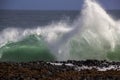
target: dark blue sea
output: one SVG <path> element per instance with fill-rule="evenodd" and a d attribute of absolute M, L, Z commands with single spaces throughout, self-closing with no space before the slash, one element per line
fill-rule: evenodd
<path fill-rule="evenodd" d="M 32 28 L 40 26 L 42 27 L 43 26 L 48 25 L 54 22 L 56 22 L 62 20 L 66 20 L 71 23 L 72 22 L 80 15 L 81 11 L 41 11 L 37 10 L 39 11 L 35 10 L 0 10 L 0 30 L 1 30 L 8 27 L 13 27 L 28 28 Z M 115 19 L 120 19 L 120 10 L 107 10 L 107 14 L 108 13 Z"/>

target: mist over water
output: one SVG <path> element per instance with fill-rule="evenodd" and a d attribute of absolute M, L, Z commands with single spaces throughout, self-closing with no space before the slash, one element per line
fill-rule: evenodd
<path fill-rule="evenodd" d="M 73 30 L 68 33 L 70 34 L 66 34 L 70 36 L 66 42 L 66 43 L 61 46 L 60 47 L 58 51 L 59 56 L 61 56 L 57 58 L 61 60 L 73 59 L 77 60 L 90 59 L 100 59 L 98 60 L 105 59 L 110 60 L 110 58 L 114 60 L 116 60 L 120 59 L 119 57 L 115 57 L 118 56 L 119 56 L 118 52 L 120 51 L 116 52 L 116 47 L 118 50 L 119 46 L 119 31 L 120 23 L 117 21 L 113 20 L 111 16 L 108 14 L 107 13 L 95 0 L 85 0 L 82 11 L 80 17 L 76 20 L 72 26 L 73 28 Z M 117 55 L 113 58 L 110 57 L 114 55 Z M 110 54 L 111 56 L 108 55 Z M 116 53 L 118 54 L 115 54 Z"/>
<path fill-rule="evenodd" d="M 49 55 L 50 59 L 54 57 L 50 55 L 54 55 L 55 59 L 58 60 L 66 60 L 70 59 L 75 60 L 92 59 L 96 59 L 101 60 L 101 59 L 114 60 L 120 60 L 120 56 L 119 52 L 120 41 L 119 37 L 120 33 L 120 22 L 116 20 L 115 20 L 103 9 L 99 3 L 94 0 L 85 0 L 82 11 L 77 19 L 71 24 L 70 24 L 65 21 L 56 22 L 51 24 L 44 27 L 40 27 L 32 29 L 24 29 L 26 30 L 15 28 L 7 28 L 0 32 L 0 48 L 1 46 L 0 52 L 1 56 L 1 60 L 6 61 L 8 60 L 9 62 L 9 57 L 12 55 L 10 54 L 14 55 L 13 53 L 17 54 L 19 52 L 23 53 L 22 51 L 24 51 L 25 52 L 18 58 L 22 59 L 24 55 L 25 56 L 29 56 L 29 52 L 30 54 L 31 52 L 30 57 L 31 55 L 30 60 L 31 59 L 35 52 L 38 56 L 39 52 L 40 54 L 38 58 L 38 61 L 40 57 L 41 59 L 39 60 L 44 60 L 47 58 L 41 58 Z M 30 37 L 26 39 L 26 37 L 30 36 L 31 35 L 35 35 L 32 37 Z M 4 54 L 7 54 L 7 57 L 4 56 Z M 44 56 L 44 52 L 47 53 Z M 16 56 L 12 56 L 12 58 L 14 57 Z M 29 57 L 25 57 L 26 59 Z M 49 52 L 46 52 L 44 51 L 48 51 Z M 25 54 L 28 53 L 27 55 Z M 42 43 L 42 47 L 41 45 Z"/>
<path fill-rule="evenodd" d="M 75 59 L 108 59 L 106 55 L 108 54 L 106 53 L 110 51 L 114 51 L 114 50 L 117 45 L 119 45 L 119 36 L 118 38 L 119 32 L 119 23 L 116 22 L 118 21 L 113 20 L 99 4 L 94 0 L 86 0 L 79 20 L 78 22 L 81 23 L 76 26 L 80 26 L 79 32 L 78 32 L 72 40 L 70 40 L 69 45 L 71 48 L 69 53 L 72 54 L 72 58 L 74 59 L 74 57 L 73 56 L 75 55 L 76 58 Z M 77 53 L 77 54 L 73 54 L 73 53 Z M 73 46 L 76 45 L 78 46 Z"/>

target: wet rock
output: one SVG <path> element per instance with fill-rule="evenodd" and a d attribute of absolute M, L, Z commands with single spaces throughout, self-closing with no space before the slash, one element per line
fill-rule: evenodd
<path fill-rule="evenodd" d="M 104 60 L 100 61 L 96 60 L 91 60 L 81 61 L 69 60 L 67 61 L 58 61 L 48 62 L 40 61 L 24 63 L 14 63 L 4 62 L 0 62 L 0 80 L 120 80 L 120 62 L 108 62 Z M 58 65 L 54 64 L 54 65 L 50 63 L 58 63 L 63 65 Z M 98 69 L 98 67 L 101 70 L 100 72 Z M 113 68 L 109 67 L 112 66 Z M 106 70 L 103 69 L 105 68 Z M 108 68 L 109 70 L 106 69 Z"/>

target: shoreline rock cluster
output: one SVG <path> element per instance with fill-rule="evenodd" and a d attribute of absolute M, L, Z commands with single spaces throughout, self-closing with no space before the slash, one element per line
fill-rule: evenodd
<path fill-rule="evenodd" d="M 73 60 L 69 60 L 67 61 L 58 61 L 48 62 L 40 61 L 28 62 L 24 63 L 24 62 L 19 63 L 7 62 L 0 62 L 0 80 L 120 80 L 120 62 L 110 62 L 103 60 L 104 61 L 93 60 L 77 61 Z"/>

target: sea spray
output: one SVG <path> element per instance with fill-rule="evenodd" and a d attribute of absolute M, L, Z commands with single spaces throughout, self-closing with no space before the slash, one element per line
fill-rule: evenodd
<path fill-rule="evenodd" d="M 61 60 L 71 59 L 79 60 L 84 59 L 109 59 L 108 54 L 110 52 L 112 52 L 112 55 L 117 55 L 113 53 L 115 52 L 115 48 L 119 45 L 119 36 L 118 38 L 119 32 L 119 28 L 120 26 L 118 26 L 120 23 L 116 22 L 118 21 L 113 20 L 111 16 L 107 14 L 107 12 L 94 0 L 85 0 L 81 14 L 81 15 L 78 19 L 78 20 L 73 23 L 76 24 L 72 26 L 74 26 L 74 29 L 70 32 L 72 32 L 76 35 L 71 36 L 71 37 L 67 42 L 65 45 L 60 48 L 60 53 L 65 53 L 60 55 L 63 56 L 59 58 L 61 58 Z M 118 51 L 117 54 L 118 56 Z M 67 53 L 67 57 L 66 55 Z M 114 58 L 116 58 L 115 56 Z"/>
<path fill-rule="evenodd" d="M 107 13 L 95 0 L 85 0 L 82 10 L 78 18 L 71 24 L 67 23 L 67 21 L 62 21 L 53 23 L 49 25 L 42 27 L 41 26 L 37 28 L 31 29 L 25 29 L 11 28 L 7 28 L 0 32 L 0 48 L 0 53 L 1 57 L 0 60 L 3 61 L 15 61 L 19 58 L 20 62 L 22 60 L 20 59 L 28 61 L 35 60 L 66 60 L 70 59 L 74 60 L 93 59 L 103 59 L 116 60 L 120 60 L 120 56 L 119 52 L 120 41 L 119 37 L 120 33 L 120 22 L 112 19 L 113 18 L 109 15 Z M 17 54 L 19 57 L 17 58 L 16 59 Z M 32 39 L 31 35 L 33 35 Z M 38 56 L 33 56 L 36 55 Z"/>
<path fill-rule="evenodd" d="M 0 40 L 1 40 L 0 45 L 1 43 L 0 54 L 1 58 L 0 60 L 3 61 L 18 61 L 16 62 L 26 61 L 43 60 L 47 61 L 52 60 L 56 60 L 56 58 L 57 54 L 56 54 L 59 47 L 59 44 L 57 47 L 58 42 L 62 36 L 63 35 L 68 32 L 72 30 L 72 28 L 68 27 L 67 23 L 59 22 L 57 23 L 55 23 L 44 27 L 40 27 L 33 29 L 27 29 L 23 30 L 25 29 L 12 28 L 8 28 L 4 29 L 1 33 Z M 33 37 L 30 36 L 34 35 L 33 36 Z"/>

